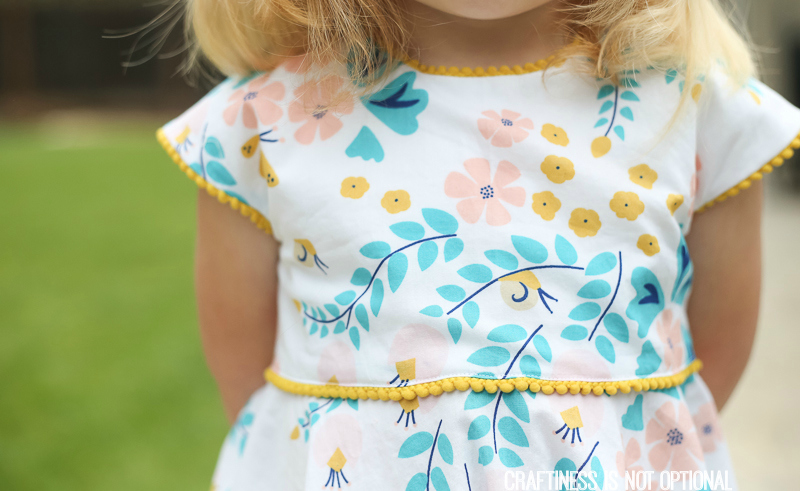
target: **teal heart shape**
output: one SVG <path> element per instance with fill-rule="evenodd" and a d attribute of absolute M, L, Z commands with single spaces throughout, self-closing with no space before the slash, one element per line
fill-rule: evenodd
<path fill-rule="evenodd" d="M 650 375 L 656 371 L 660 365 L 662 360 L 657 354 L 653 346 L 651 341 L 646 341 L 643 346 L 641 354 L 637 359 L 638 367 L 634 374 L 641 377 Z"/>
<path fill-rule="evenodd" d="M 416 72 L 410 71 L 402 74 L 388 84 L 383 89 L 372 95 L 361 99 L 366 108 L 391 129 L 401 135 L 411 135 L 418 129 L 419 124 L 416 118 L 428 105 L 428 94 L 426 90 L 412 88 L 416 77 Z"/>
<path fill-rule="evenodd" d="M 351 158 L 360 157 L 366 161 L 373 160 L 380 163 L 384 158 L 384 151 L 380 143 L 374 133 L 366 126 L 364 126 L 350 145 L 346 148 L 346 155 Z"/>

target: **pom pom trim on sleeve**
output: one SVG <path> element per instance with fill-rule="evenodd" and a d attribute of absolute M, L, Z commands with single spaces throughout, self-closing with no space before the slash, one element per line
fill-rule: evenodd
<path fill-rule="evenodd" d="M 493 394 L 498 390 L 507 393 L 517 390 L 521 392 L 528 390 L 534 393 L 541 392 L 546 395 L 567 393 L 584 395 L 593 394 L 597 396 L 604 394 L 613 395 L 620 393 L 627 394 L 633 391 L 661 390 L 682 385 L 690 376 L 702 368 L 702 361 L 694 360 L 684 370 L 670 376 L 603 382 L 567 381 L 555 381 L 524 377 L 497 380 L 472 377 L 453 377 L 429 382 L 398 387 L 343 386 L 336 384 L 313 384 L 297 382 L 283 377 L 270 369 L 265 370 L 265 379 L 281 390 L 294 394 L 318 397 L 383 400 L 412 400 L 417 397 L 438 396 L 445 392 L 472 390 L 476 392 L 486 391 Z"/>
<path fill-rule="evenodd" d="M 194 181 L 201 189 L 205 189 L 209 195 L 216 198 L 221 203 L 228 203 L 231 208 L 238 211 L 244 216 L 248 218 L 260 229 L 271 235 L 273 234 L 271 222 L 258 211 L 252 207 L 229 195 L 212 185 L 191 169 L 187 163 L 183 160 L 177 151 L 172 145 L 163 130 L 159 129 L 156 134 L 158 140 L 168 154 L 172 159 L 190 179 Z"/>
<path fill-rule="evenodd" d="M 717 197 L 701 206 L 695 213 L 703 212 L 717 203 L 720 203 L 731 197 L 738 195 L 741 191 L 749 188 L 753 182 L 763 179 L 764 175 L 771 172 L 777 167 L 783 165 L 785 161 L 790 159 L 795 155 L 795 150 L 800 149 L 800 133 L 790 144 L 773 159 L 741 182 L 726 191 Z"/>

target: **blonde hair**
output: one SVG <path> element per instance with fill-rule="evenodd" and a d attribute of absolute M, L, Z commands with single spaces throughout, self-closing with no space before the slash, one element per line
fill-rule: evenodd
<path fill-rule="evenodd" d="M 184 0 L 187 11 L 187 32 L 190 50 L 189 65 L 196 67 L 206 60 L 226 75 L 243 75 L 256 71 L 270 71 L 291 56 L 305 55 L 309 66 L 345 67 L 361 88 L 371 89 L 385 74 L 381 67 L 409 58 L 409 24 L 401 0 Z M 649 67 L 665 70 L 679 69 L 689 81 L 719 66 L 734 80 L 742 83 L 756 73 L 754 58 L 748 42 L 740 35 L 718 0 L 564 0 L 564 30 L 575 41 L 555 52 L 550 65 L 557 65 L 568 59 L 577 61 L 577 69 L 601 78 L 615 80 L 627 71 Z"/>

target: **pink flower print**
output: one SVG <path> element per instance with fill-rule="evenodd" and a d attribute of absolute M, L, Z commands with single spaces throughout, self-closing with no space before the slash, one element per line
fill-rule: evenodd
<path fill-rule="evenodd" d="M 271 125 L 279 120 L 283 114 L 283 110 L 276 102 L 282 100 L 285 94 L 284 85 L 280 82 L 269 83 L 269 75 L 265 75 L 248 82 L 247 87 L 236 90 L 228 99 L 229 105 L 223 113 L 224 121 L 230 126 L 234 125 L 241 110 L 243 123 L 246 128 L 253 129 L 257 128 L 259 122 L 263 125 Z"/>
<path fill-rule="evenodd" d="M 318 377 L 319 381 L 328 384 L 337 384 L 350 385 L 355 384 L 357 380 L 356 373 L 356 365 L 355 356 L 349 344 L 339 341 L 335 341 L 324 348 L 320 356 L 317 368 Z"/>
<path fill-rule="evenodd" d="M 671 309 L 665 309 L 659 316 L 656 321 L 656 330 L 664 346 L 663 362 L 664 366 L 667 370 L 680 368 L 684 360 L 684 347 L 680 319 Z"/>
<path fill-rule="evenodd" d="M 362 454 L 362 429 L 357 419 L 349 414 L 334 414 L 324 419 L 312 442 L 312 452 L 315 463 L 322 468 L 328 468 L 327 482 L 323 485 L 323 489 L 337 485 L 337 488 L 342 488 L 342 484 L 350 484 L 355 476 L 352 471 Z"/>
<path fill-rule="evenodd" d="M 673 402 L 667 402 L 656 411 L 655 417 L 648 422 L 646 429 L 646 444 L 657 443 L 649 452 L 648 458 L 650 463 L 655 470 L 659 472 L 666 470 L 668 466 L 671 471 L 698 471 L 698 466 L 692 454 L 700 461 L 704 459 L 702 450 L 691 415 L 685 404 L 679 404 L 677 414 Z"/>
<path fill-rule="evenodd" d="M 305 123 L 294 133 L 295 138 L 299 143 L 307 145 L 313 142 L 319 129 L 320 139 L 324 141 L 336 134 L 344 126 L 336 114 L 342 115 L 352 113 L 354 107 L 353 100 L 349 98 L 344 99 L 333 108 L 331 107 L 336 96 L 340 94 L 344 81 L 341 77 L 331 76 L 317 82 L 312 81 L 304 84 L 295 90 L 294 94 L 297 98 L 289 107 L 289 121 Z"/>
<path fill-rule="evenodd" d="M 713 403 L 707 403 L 699 407 L 698 411 L 693 417 L 695 426 L 697 429 L 701 445 L 704 452 L 709 453 L 715 451 L 716 447 L 716 442 L 721 442 L 724 438 L 719 424 L 717 411 Z"/>
<path fill-rule="evenodd" d="M 305 55 L 300 55 L 296 56 L 292 56 L 287 58 L 285 62 L 280 65 L 287 71 L 291 73 L 300 74 L 304 74 L 309 71 L 311 66 L 311 62 L 309 58 Z"/>
<path fill-rule="evenodd" d="M 510 222 L 511 216 L 500 201 L 504 201 L 516 207 L 521 207 L 525 200 L 525 190 L 521 187 L 505 187 L 516 180 L 522 175 L 517 167 L 507 161 L 501 161 L 498 166 L 493 179 L 491 177 L 491 170 L 489 161 L 482 158 L 473 158 L 464 162 L 464 166 L 470 177 L 458 172 L 451 172 L 447 177 L 445 183 L 445 194 L 452 198 L 465 198 L 457 204 L 457 209 L 462 218 L 469 223 L 477 223 L 486 208 L 486 221 L 489 225 L 496 226 L 504 225 Z"/>
<path fill-rule="evenodd" d="M 519 143 L 528 137 L 529 132 L 525 130 L 532 130 L 535 126 L 530 118 L 521 118 L 521 114 L 516 112 L 503 109 L 500 114 L 492 110 L 486 111 L 482 113 L 487 118 L 482 118 L 478 120 L 478 127 L 482 135 L 487 139 L 491 139 L 491 144 L 497 147 L 511 147 L 513 143 Z"/>

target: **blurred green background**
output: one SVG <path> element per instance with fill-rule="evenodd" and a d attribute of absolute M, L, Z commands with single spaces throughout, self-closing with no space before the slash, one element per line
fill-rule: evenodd
<path fill-rule="evenodd" d="M 104 30 L 132 28 L 154 18 L 165 5 L 145 5 L 145 0 L 0 0 L 0 355 L 0 490 L 28 490 L 207 490 L 217 453 L 228 428 L 214 384 L 205 366 L 198 337 L 192 282 L 195 187 L 161 150 L 154 137 L 155 129 L 190 106 L 205 88 L 190 88 L 176 72 L 181 58 L 155 59 L 123 72 L 121 65 L 134 38 L 103 40 Z M 800 340 L 795 311 L 800 258 L 795 249 L 800 240 L 800 198 L 787 183 L 797 178 L 797 161 L 772 178 L 765 222 L 765 278 L 761 330 L 750 368 L 722 416 L 742 489 L 791 489 L 797 482 L 791 471 L 800 457 L 800 430 L 795 413 L 800 393 L 784 391 L 800 374 L 799 365 L 789 363 Z M 800 100 L 800 7 L 795 0 L 760 0 L 740 3 L 759 45 L 781 48 L 764 57 L 764 80 L 797 104 Z M 161 52 L 180 48 L 179 35 L 171 37 Z M 147 50 L 134 53 L 134 60 L 147 55 Z"/>

